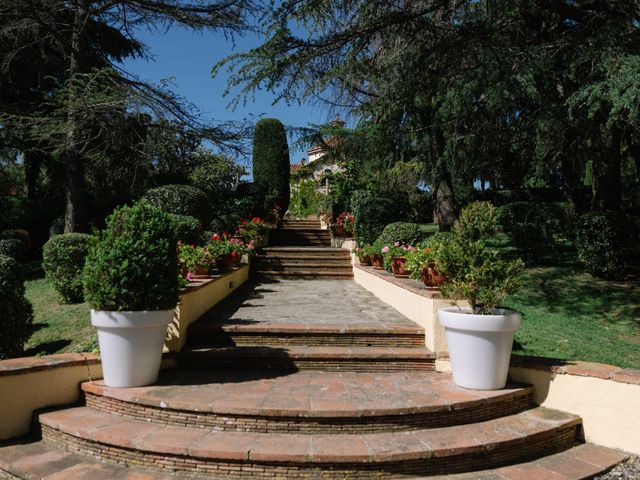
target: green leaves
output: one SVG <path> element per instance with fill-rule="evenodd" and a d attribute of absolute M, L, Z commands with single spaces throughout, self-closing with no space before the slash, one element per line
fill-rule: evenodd
<path fill-rule="evenodd" d="M 77 233 L 54 235 L 43 247 L 43 266 L 48 280 L 54 287 L 61 303 L 81 303 L 83 299 L 83 270 L 91 236 L 87 234 Z"/>
<path fill-rule="evenodd" d="M 170 216 L 145 202 L 140 202 L 131 207 L 123 207 L 114 211 L 107 220 L 107 226 L 104 231 L 95 233 L 92 239 L 84 271 L 85 298 L 94 309 L 117 311 L 161 310 L 173 308 L 178 300 L 178 283 L 176 242 L 174 226 Z"/>

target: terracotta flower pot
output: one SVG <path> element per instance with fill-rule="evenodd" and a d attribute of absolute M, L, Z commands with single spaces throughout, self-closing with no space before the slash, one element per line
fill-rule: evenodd
<path fill-rule="evenodd" d="M 383 258 L 381 254 L 373 254 L 375 255 L 371 255 L 371 260 L 373 268 L 377 270 L 382 270 L 384 269 L 384 265 Z"/>
<path fill-rule="evenodd" d="M 231 259 L 232 267 L 236 267 L 240 264 L 241 260 L 241 255 L 238 255 L 236 252 L 236 255 L 231 255 Z"/>
<path fill-rule="evenodd" d="M 189 279 L 195 280 L 200 279 L 209 278 L 209 267 L 207 266 L 200 266 L 193 271 L 187 273 L 186 277 Z"/>
<path fill-rule="evenodd" d="M 391 266 L 394 277 L 401 278 L 409 278 L 409 273 L 404 267 L 406 261 L 406 257 L 400 257 L 394 258 L 391 262 Z"/>
<path fill-rule="evenodd" d="M 431 289 L 437 289 L 443 284 L 446 279 L 446 277 L 438 272 L 433 265 L 428 265 L 427 267 L 423 268 L 420 275 L 423 282 L 426 288 Z"/>
<path fill-rule="evenodd" d="M 362 265 L 368 266 L 372 265 L 372 261 L 370 255 L 359 255 L 358 258 L 361 266 Z"/>
<path fill-rule="evenodd" d="M 231 270 L 233 267 L 233 263 L 232 256 L 229 254 L 216 258 L 216 262 L 217 266 L 222 270 Z"/>

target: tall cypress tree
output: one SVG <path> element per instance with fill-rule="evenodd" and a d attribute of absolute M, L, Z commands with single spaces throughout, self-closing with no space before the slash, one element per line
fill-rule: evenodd
<path fill-rule="evenodd" d="M 287 210 L 290 198 L 290 186 L 289 182 L 290 170 L 289 152 L 287 138 L 283 124 L 277 119 L 266 118 L 260 120 L 256 124 L 253 142 L 253 179 L 255 184 L 259 186 L 266 192 L 265 207 L 269 208 L 277 208 L 282 216 Z"/>

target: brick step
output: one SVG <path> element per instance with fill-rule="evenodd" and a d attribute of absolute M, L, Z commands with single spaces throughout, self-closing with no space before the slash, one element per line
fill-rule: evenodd
<path fill-rule="evenodd" d="M 331 243 L 330 240 L 308 240 L 294 239 L 292 240 L 276 240 L 272 242 L 270 240 L 270 244 L 273 245 L 285 247 L 330 247 Z"/>
<path fill-rule="evenodd" d="M 260 253 L 264 255 L 269 255 L 273 254 L 278 255 L 290 254 L 303 255 L 324 255 L 335 254 L 345 256 L 349 256 L 349 252 L 345 249 L 332 247 L 320 247 L 298 246 L 271 246 L 261 249 Z"/>
<path fill-rule="evenodd" d="M 292 255 L 278 256 L 272 255 L 268 256 L 258 255 L 253 256 L 251 261 L 252 265 L 291 264 L 297 265 L 300 264 L 313 264 L 336 265 L 347 265 L 351 266 L 351 262 L 349 257 L 334 255 L 316 256 L 318 255 L 300 256 Z"/>
<path fill-rule="evenodd" d="M 377 347 L 340 347 L 288 346 L 273 347 L 257 346 L 239 346 L 241 347 L 197 348 L 188 347 L 175 354 L 168 354 L 169 357 L 176 358 L 181 368 L 193 370 L 205 370 L 213 368 L 240 369 L 249 368 L 272 369 L 339 371 L 405 371 L 409 370 L 434 371 L 435 355 L 426 349 Z"/>
<path fill-rule="evenodd" d="M 147 470 L 108 463 L 101 463 L 92 458 L 75 454 L 38 441 L 0 447 L 0 478 L 27 480 L 67 480 L 72 479 L 105 480 L 181 480 L 197 478 L 216 478 L 211 475 L 203 477 L 196 474 L 165 474 L 156 470 Z M 590 444 L 582 444 L 567 450 L 535 460 L 496 469 L 468 473 L 428 477 L 434 480 L 516 480 L 527 479 L 586 480 L 607 472 L 629 457 L 623 453 Z M 247 477 L 253 476 L 247 471 Z"/>
<path fill-rule="evenodd" d="M 180 480 L 189 478 L 184 475 L 173 475 L 169 472 L 164 473 L 155 469 L 147 469 L 131 467 L 119 464 L 101 462 L 92 457 L 75 454 L 62 448 L 57 448 L 42 441 L 23 439 L 17 443 L 0 446 L 0 479 L 39 480 L 100 480 Z"/>
<path fill-rule="evenodd" d="M 588 480 L 607 473 L 618 464 L 628 459 L 628 455 L 618 451 L 591 444 L 581 444 L 567 450 L 531 461 L 495 469 L 451 475 L 429 477 L 433 480 L 518 480 L 524 479 L 539 480 Z"/>
<path fill-rule="evenodd" d="M 90 408 L 127 418 L 165 425 L 184 426 L 220 431 L 234 431 L 264 433 L 355 434 L 420 430 L 428 428 L 439 428 L 486 421 L 524 411 L 532 407 L 533 388 L 514 385 L 497 392 L 474 392 L 455 387 L 448 374 L 408 372 L 402 375 L 389 374 L 314 372 L 305 371 L 292 374 L 263 371 L 241 371 L 214 372 L 204 375 L 191 372 L 170 372 L 162 374 L 158 385 L 141 388 L 120 389 L 107 387 L 100 381 L 82 384 L 86 405 Z"/>
<path fill-rule="evenodd" d="M 458 473 L 507 465 L 559 452 L 575 446 L 579 441 L 581 423 L 579 417 L 543 408 L 538 408 L 481 423 L 406 432 L 310 435 L 210 431 L 203 428 L 164 426 L 125 418 L 84 407 L 56 411 L 39 415 L 43 439 L 56 446 L 112 462 L 134 463 L 159 470 L 227 478 L 265 478 L 275 476 L 286 478 L 371 478 Z"/>
<path fill-rule="evenodd" d="M 267 279 L 303 279 L 307 280 L 322 279 L 345 280 L 351 280 L 353 277 L 353 272 L 317 271 L 288 271 L 266 270 L 257 269 L 253 272 L 256 277 Z"/>
<path fill-rule="evenodd" d="M 302 263 L 298 262 L 276 262 L 262 263 L 260 262 L 251 266 L 252 268 L 257 271 L 291 272 L 317 272 L 346 273 L 352 275 L 352 267 L 351 263 L 344 263 L 340 264 L 330 263 L 312 263 L 306 262 Z"/>
<path fill-rule="evenodd" d="M 352 346 L 356 347 L 375 346 L 425 348 L 425 336 L 423 328 L 402 325 L 360 324 L 318 324 L 261 322 L 245 324 L 227 324 L 205 318 L 191 325 L 188 330 L 188 343 L 192 346 L 275 345 L 341 346 Z"/>

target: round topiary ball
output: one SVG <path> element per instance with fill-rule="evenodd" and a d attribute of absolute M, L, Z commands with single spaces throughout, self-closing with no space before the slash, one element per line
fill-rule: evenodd
<path fill-rule="evenodd" d="M 83 270 L 91 236 L 83 233 L 68 233 L 54 236 L 43 246 L 43 266 L 47 279 L 55 289 L 61 303 L 81 303 L 83 299 Z"/>
<path fill-rule="evenodd" d="M 130 207 L 121 207 L 108 216 L 106 229 L 92 236 L 84 270 L 84 291 L 86 300 L 95 310 L 118 311 L 166 310 L 175 307 L 179 298 L 179 289 L 177 263 L 177 243 L 175 229 L 170 215 L 152 206 L 146 202 L 139 202 Z"/>
<path fill-rule="evenodd" d="M 148 190 L 144 196 L 144 200 L 153 206 L 165 212 L 178 215 L 184 215 L 197 218 L 204 226 L 209 223 L 211 215 L 207 195 L 202 191 L 194 187 L 186 185 L 170 184 Z"/>
<path fill-rule="evenodd" d="M 23 256 L 21 255 L 22 249 L 22 244 L 20 240 L 16 239 L 5 239 L 0 241 L 0 255 L 4 255 L 14 259 L 18 260 Z"/>
<path fill-rule="evenodd" d="M 33 314 L 32 307 L 25 297 L 25 289 L 20 269 L 15 259 L 0 254 L 0 360 L 21 355 L 25 343 L 29 338 L 32 332 Z"/>
<path fill-rule="evenodd" d="M 28 231 L 23 229 L 10 229 L 8 230 L 4 230 L 0 235 L 0 239 L 6 240 L 11 239 L 20 241 L 20 249 L 18 253 L 18 260 L 22 260 L 27 258 L 29 254 L 31 247 L 31 237 Z"/>

